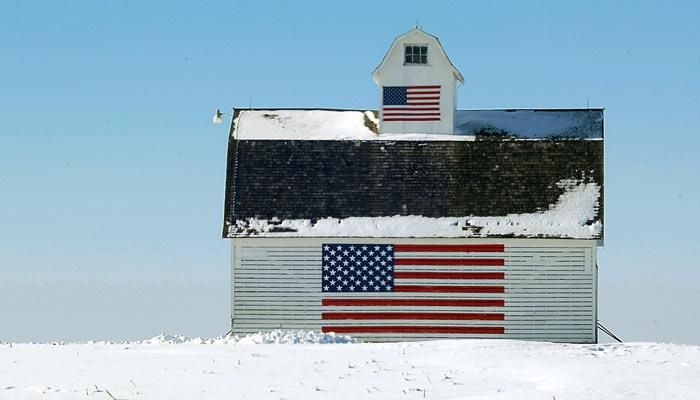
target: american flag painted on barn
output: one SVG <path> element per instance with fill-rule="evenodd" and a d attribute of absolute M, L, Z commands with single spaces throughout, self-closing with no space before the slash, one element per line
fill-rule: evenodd
<path fill-rule="evenodd" d="M 440 108 L 440 99 L 441 85 L 420 85 L 418 86 L 383 86 L 382 117 L 384 122 L 411 122 L 440 121 L 441 117 Z"/>
<path fill-rule="evenodd" d="M 345 244 L 331 243 L 322 245 L 322 275 L 320 290 L 325 293 L 322 299 L 322 331 L 341 333 L 425 333 L 504 334 L 504 325 L 484 326 L 479 322 L 488 321 L 504 321 L 504 313 L 498 309 L 504 305 L 503 244 L 485 245 L 374 244 L 370 243 Z M 445 311 L 462 305 L 472 307 L 470 312 Z M 476 293 L 494 294 L 493 298 L 487 299 L 469 297 Z M 488 252 L 488 257 L 469 257 L 474 252 Z M 462 298 L 443 296 L 456 293 L 463 294 Z M 403 321 L 402 325 L 387 324 L 387 321 Z M 459 322 L 459 324 L 444 325 L 445 321 Z M 401 311 L 406 306 L 412 307 L 412 311 Z M 433 295 L 429 300 L 424 295 Z"/>
<path fill-rule="evenodd" d="M 306 329 L 349 334 L 362 340 L 379 341 L 418 340 L 445 338 L 505 338 L 587 343 L 595 341 L 596 291 L 595 240 L 527 239 L 477 239 L 303 238 L 237 238 L 232 241 L 232 332 L 238 335 L 273 329 Z M 341 268 L 336 268 L 335 275 L 350 276 L 351 246 L 360 250 L 360 260 L 367 264 L 355 263 L 355 268 L 372 267 L 384 261 L 385 281 L 380 289 L 363 291 L 360 285 L 350 291 L 350 283 L 323 290 L 324 277 L 330 277 L 330 248 L 341 246 Z M 363 274 L 354 274 L 354 280 L 363 280 Z"/>

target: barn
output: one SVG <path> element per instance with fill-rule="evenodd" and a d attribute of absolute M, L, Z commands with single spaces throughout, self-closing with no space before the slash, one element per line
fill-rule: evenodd
<path fill-rule="evenodd" d="M 597 248 L 603 245 L 603 109 L 457 110 L 456 89 L 464 80 L 436 37 L 416 28 L 396 38 L 373 74 L 378 90 L 379 110 L 285 109 L 234 109 L 228 144 L 223 237 L 231 240 L 231 330 L 235 335 L 274 329 L 305 329 L 346 334 L 368 341 L 422 340 L 440 338 L 501 338 L 583 343 L 597 342 Z"/>

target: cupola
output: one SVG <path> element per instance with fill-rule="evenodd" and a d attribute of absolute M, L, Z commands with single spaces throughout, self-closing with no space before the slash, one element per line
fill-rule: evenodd
<path fill-rule="evenodd" d="M 380 117 L 380 133 L 407 133 L 452 134 L 454 129 L 454 113 L 456 106 L 456 85 L 464 82 L 462 75 L 449 59 L 437 37 L 427 33 L 417 27 L 395 39 L 381 62 L 373 72 L 373 79 L 379 87 Z"/>

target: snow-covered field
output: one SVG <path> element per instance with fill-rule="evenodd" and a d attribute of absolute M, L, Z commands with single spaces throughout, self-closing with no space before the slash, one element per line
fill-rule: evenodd
<path fill-rule="evenodd" d="M 0 399 L 372 399 L 700 399 L 700 347 L 669 344 L 643 343 L 593 345 L 574 345 L 497 340 L 450 340 L 427 342 L 372 344 L 350 343 L 348 338 L 307 332 L 278 332 L 265 335 L 259 334 L 244 338 L 193 339 L 174 336 L 162 336 L 135 343 L 31 344 L 0 344 Z"/>

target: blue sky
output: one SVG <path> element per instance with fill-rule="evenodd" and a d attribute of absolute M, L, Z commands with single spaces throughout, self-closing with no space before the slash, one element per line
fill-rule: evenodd
<path fill-rule="evenodd" d="M 606 107 L 606 244 L 599 253 L 600 319 L 624 339 L 700 344 L 700 271 L 697 254 L 700 205 L 698 148 L 700 131 L 700 2 L 656 2 L 431 2 L 278 2 L 48 2 L 2 1 L 0 9 L 0 340 L 67 340 L 140 338 L 166 332 L 205 336 L 222 334 L 228 330 L 229 294 L 229 243 L 221 238 L 227 126 L 210 124 L 213 109 L 237 106 L 286 107 L 376 108 L 377 91 L 370 76 L 394 37 L 418 24 L 438 37 L 467 82 L 459 91 L 460 109 L 598 107 Z"/>

